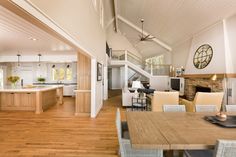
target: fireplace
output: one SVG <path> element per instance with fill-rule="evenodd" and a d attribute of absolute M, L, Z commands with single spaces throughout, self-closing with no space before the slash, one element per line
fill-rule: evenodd
<path fill-rule="evenodd" d="M 222 80 L 224 79 L 217 79 L 217 81 L 212 81 L 208 78 L 196 78 L 192 77 L 194 78 L 185 78 L 185 98 L 190 101 L 193 101 L 196 94 L 196 92 L 222 92 L 223 90 L 223 85 Z"/>
<path fill-rule="evenodd" d="M 196 85 L 195 90 L 196 88 L 195 93 L 200 92 L 211 92 L 211 88 L 207 87 L 197 86 Z"/>

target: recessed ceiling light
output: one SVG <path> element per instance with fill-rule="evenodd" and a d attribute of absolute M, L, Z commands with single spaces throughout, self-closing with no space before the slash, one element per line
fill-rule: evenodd
<path fill-rule="evenodd" d="M 33 41 L 37 41 L 37 39 L 32 37 L 29 37 L 28 39 Z"/>

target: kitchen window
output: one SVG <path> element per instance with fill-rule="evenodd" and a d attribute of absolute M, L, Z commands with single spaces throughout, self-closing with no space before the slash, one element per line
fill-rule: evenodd
<path fill-rule="evenodd" d="M 61 80 L 71 81 L 72 79 L 72 70 L 73 69 L 64 67 L 56 68 L 54 65 L 51 70 L 52 70 L 52 81 L 60 81 L 58 80 L 63 81 Z"/>

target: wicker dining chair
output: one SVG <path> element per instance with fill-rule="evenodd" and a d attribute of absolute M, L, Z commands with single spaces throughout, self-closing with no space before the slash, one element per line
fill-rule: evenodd
<path fill-rule="evenodd" d="M 225 105 L 226 109 L 226 112 L 236 112 L 236 105 Z"/>
<path fill-rule="evenodd" d="M 186 109 L 184 105 L 163 105 L 163 111 L 166 112 L 186 112 Z"/>
<path fill-rule="evenodd" d="M 217 112 L 217 106 L 215 105 L 196 105 L 195 108 L 196 112 Z"/>
<path fill-rule="evenodd" d="M 216 145 L 214 150 L 188 150 L 184 152 L 184 156 L 187 157 L 236 157 L 236 140 L 217 140 Z"/>
<path fill-rule="evenodd" d="M 132 149 L 131 146 L 130 141 L 131 140 L 122 138 L 122 130 L 120 114 L 120 110 L 118 109 L 117 108 L 116 119 L 116 124 L 118 137 L 119 147 L 120 145 L 119 149 L 121 157 L 163 157 L 163 150 L 149 150 L 141 149 L 143 150 L 137 149 Z"/>

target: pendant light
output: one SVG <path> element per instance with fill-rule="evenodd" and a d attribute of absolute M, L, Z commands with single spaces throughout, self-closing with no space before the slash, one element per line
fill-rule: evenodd
<path fill-rule="evenodd" d="M 41 56 L 43 55 L 39 54 L 38 55 L 38 66 L 41 66 Z"/>
<path fill-rule="evenodd" d="M 19 54 L 17 54 L 18 64 L 19 67 L 20 65 L 20 59 L 21 55 Z"/>

